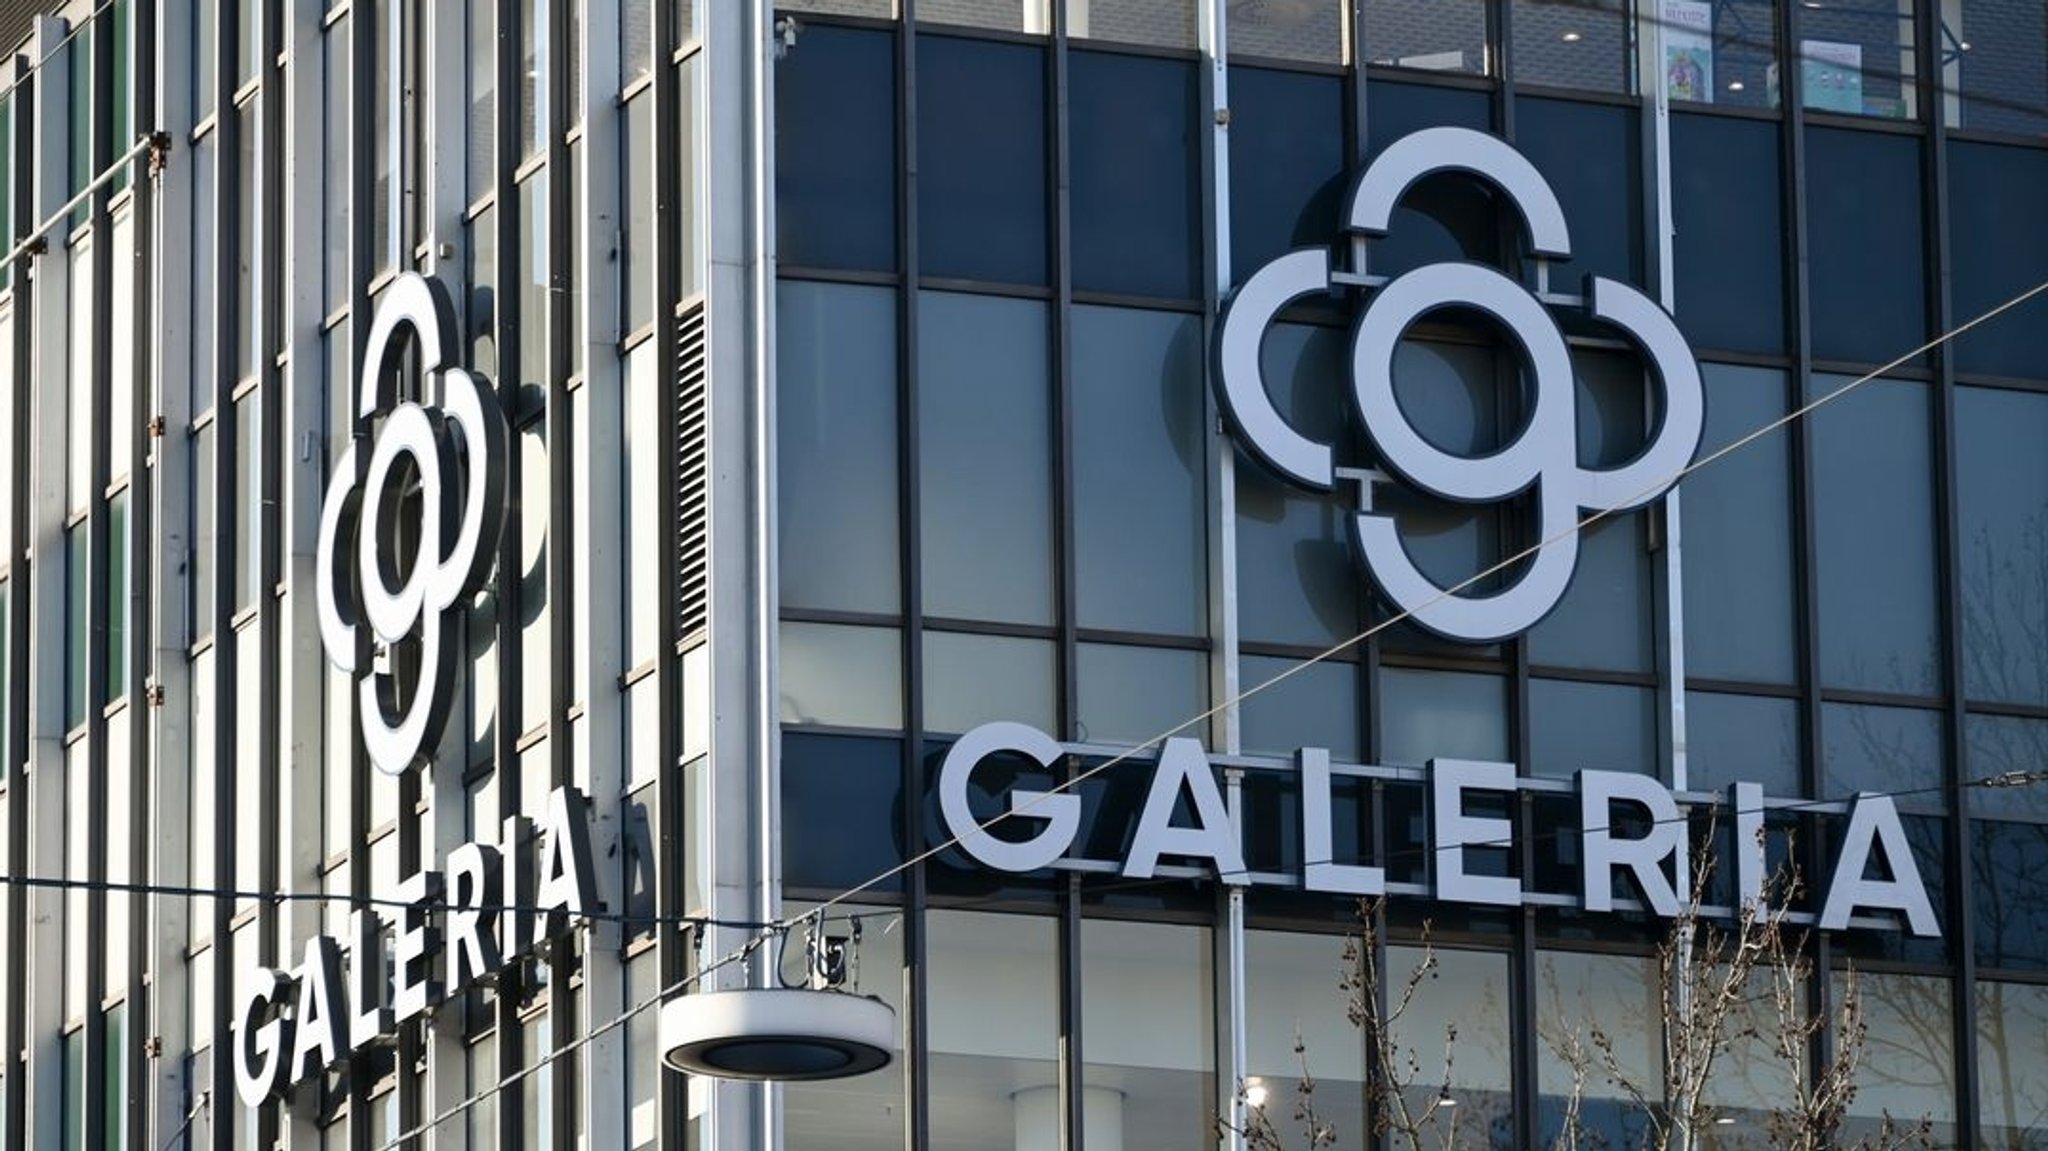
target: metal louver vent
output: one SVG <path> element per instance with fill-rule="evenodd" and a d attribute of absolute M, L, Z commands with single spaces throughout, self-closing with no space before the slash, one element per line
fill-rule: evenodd
<path fill-rule="evenodd" d="M 707 328 L 704 302 L 700 299 L 685 306 L 679 315 L 676 365 L 677 547 L 678 640 L 687 643 L 707 628 L 709 607 L 708 400 Z"/>

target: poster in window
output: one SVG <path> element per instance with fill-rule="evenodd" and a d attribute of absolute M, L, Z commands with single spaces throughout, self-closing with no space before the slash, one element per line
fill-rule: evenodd
<path fill-rule="evenodd" d="M 1713 102 L 1713 82 L 1712 4 L 1707 0 L 1662 0 L 1662 14 L 1664 25 L 1664 72 L 1667 98 L 1678 101 Z"/>
<path fill-rule="evenodd" d="M 1864 110 L 1861 69 L 1861 48 L 1859 44 L 1805 39 L 1801 44 L 1802 77 L 1805 107 L 1817 110 L 1862 114 Z"/>

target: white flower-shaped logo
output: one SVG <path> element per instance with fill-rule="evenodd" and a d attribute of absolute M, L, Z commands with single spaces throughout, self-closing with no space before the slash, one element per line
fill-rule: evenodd
<path fill-rule="evenodd" d="M 325 494 L 318 544 L 315 592 L 323 646 L 333 665 L 358 677 L 362 734 L 368 757 L 379 770 L 396 775 L 433 755 L 455 696 L 457 605 L 480 590 L 491 569 L 506 517 L 507 427 L 488 382 L 446 361 L 458 345 L 452 305 L 440 283 L 408 272 L 386 288 L 367 339 L 358 389 L 358 420 L 374 428 L 374 446 L 360 467 L 354 443 L 343 453 Z M 423 394 L 440 400 L 437 408 L 397 397 L 403 329 L 409 329 Z M 359 661 L 358 626 L 366 622 L 376 643 L 388 649 L 417 644 L 417 660 L 391 660 L 384 671 Z"/>
<path fill-rule="evenodd" d="M 1589 275 L 1583 307 L 1636 345 L 1662 385 L 1661 419 L 1639 456 L 1614 469 L 1588 469 L 1577 462 L 1575 379 L 1566 339 L 1545 304 L 1519 282 L 1491 266 L 1460 262 L 1425 266 L 1380 283 L 1357 269 L 1342 279 L 1375 293 L 1356 321 L 1351 348 L 1352 399 L 1380 463 L 1397 478 L 1442 499 L 1470 504 L 1494 503 L 1532 492 L 1540 545 L 1518 580 L 1488 595 L 1449 594 L 1419 569 L 1404 547 L 1391 514 L 1362 509 L 1353 519 L 1354 547 L 1375 585 L 1419 624 L 1445 637 L 1477 643 L 1500 641 L 1532 627 L 1561 600 L 1577 563 L 1579 510 L 1622 511 L 1660 498 L 1696 453 L 1704 422 L 1699 367 L 1668 313 L 1632 286 Z M 1506 445 L 1491 454 L 1471 457 L 1443 451 L 1423 438 L 1396 401 L 1392 362 L 1403 334 L 1424 315 L 1446 307 L 1480 311 L 1513 334 L 1528 372 L 1527 421 Z M 1329 491 L 1338 480 L 1332 447 L 1303 436 L 1277 412 L 1260 373 L 1260 345 L 1275 316 L 1293 300 L 1338 286 L 1327 250 L 1297 248 L 1259 269 L 1236 293 L 1224 312 L 1218 338 L 1218 392 L 1242 444 L 1281 477 L 1312 490 Z M 1469 129 L 1442 127 L 1416 132 L 1390 145 L 1360 177 L 1346 214 L 1345 229 L 1369 237 L 1385 236 L 1398 201 L 1420 178 L 1453 170 L 1488 181 L 1518 210 L 1534 256 L 1542 260 L 1569 259 L 1571 250 L 1565 218 L 1553 192 L 1530 162 L 1501 140 Z"/>

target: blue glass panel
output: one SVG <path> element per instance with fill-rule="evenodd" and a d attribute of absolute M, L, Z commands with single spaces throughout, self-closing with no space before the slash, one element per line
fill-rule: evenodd
<path fill-rule="evenodd" d="M 922 35 L 918 39 L 918 216 L 921 272 L 933 276 L 1033 284 L 1047 282 L 1048 210 L 1045 49 L 1033 45 Z"/>
<path fill-rule="evenodd" d="M 1072 282 L 1075 289 L 1187 298 L 1199 294 L 1202 242 L 1199 234 L 1200 202 L 1197 195 L 1196 74 L 1190 61 L 1075 51 L 1070 54 L 1069 121 Z"/>
<path fill-rule="evenodd" d="M 1641 185 L 1639 121 L 1633 108 L 1526 97 L 1518 101 L 1516 146 L 1537 166 L 1557 195 L 1571 230 L 1573 259 L 1553 269 L 1553 282 L 1561 291 L 1580 292 L 1583 277 L 1594 273 L 1630 283 L 1641 280 L 1638 252 L 1643 231 L 1639 190 Z"/>
<path fill-rule="evenodd" d="M 1774 354 L 1785 349 L 1783 229 L 1778 126 L 1774 123 L 1719 116 L 1674 113 L 1670 118 L 1674 234 L 1675 317 L 1694 347 Z"/>
<path fill-rule="evenodd" d="M 1242 283 L 1264 263 L 1292 248 L 1329 243 L 1336 234 L 1342 193 L 1346 185 L 1344 166 L 1345 116 L 1343 83 L 1338 77 L 1232 66 L 1228 79 L 1231 102 L 1230 210 L 1232 283 Z"/>
<path fill-rule="evenodd" d="M 1954 317 L 1958 323 L 1970 319 L 2038 284 L 2048 263 L 2048 215 L 2038 209 L 2048 201 L 2048 151 L 1956 141 L 1949 147 L 1950 231 Z M 2030 378 L 2048 377 L 2048 300 L 2038 298 L 1956 338 L 1951 345 L 1958 371 Z"/>
<path fill-rule="evenodd" d="M 1790 480 L 1790 430 L 1779 430 L 1704 466 L 1687 478 L 1680 487 L 1680 520 L 1683 543 L 1685 654 L 1689 676 L 1790 684 L 1796 676 L 1795 578 Z M 1785 414 L 1787 397 L 1785 375 L 1775 370 L 1706 364 L 1703 373 L 1706 395 L 1706 423 L 1700 455 L 1711 454 Z"/>
<path fill-rule="evenodd" d="M 806 29 L 799 44 L 776 66 L 776 191 L 778 256 L 785 265 L 894 271 L 897 263 L 896 182 L 895 48 L 893 35 L 885 32 L 820 25 Z"/>
<path fill-rule="evenodd" d="M 1816 358 L 1883 363 L 1912 350 L 1926 339 L 1927 327 L 1920 157 L 1918 138 L 1815 126 L 1807 131 L 1810 328 Z"/>
<path fill-rule="evenodd" d="M 902 748 L 899 740 L 790 732 L 782 736 L 783 869 L 787 885 L 837 890 L 868 879 L 902 860 Z M 900 890 L 900 878 L 881 881 L 879 890 Z"/>
<path fill-rule="evenodd" d="M 1969 448 L 1956 454 L 1965 689 L 1971 699 L 2028 704 L 2048 704 L 2048 395 L 1964 386 L 1955 390 L 1956 437 Z"/>

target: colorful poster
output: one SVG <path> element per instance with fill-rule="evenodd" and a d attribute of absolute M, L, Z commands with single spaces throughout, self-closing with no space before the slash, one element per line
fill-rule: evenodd
<path fill-rule="evenodd" d="M 1801 44 L 1802 74 L 1805 106 L 1810 109 L 1860 114 L 1864 113 L 1861 70 L 1861 48 L 1859 44 L 1804 39 Z"/>
<path fill-rule="evenodd" d="M 1671 100 L 1711 103 L 1714 94 L 1713 74 L 1712 4 L 1707 0 L 1662 0 L 1664 46 L 1664 79 L 1667 98 Z"/>

